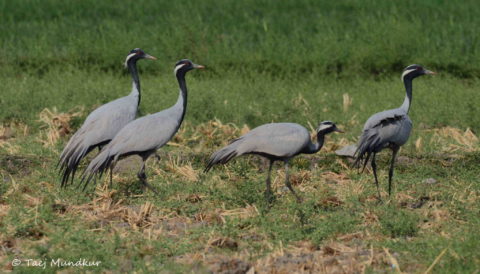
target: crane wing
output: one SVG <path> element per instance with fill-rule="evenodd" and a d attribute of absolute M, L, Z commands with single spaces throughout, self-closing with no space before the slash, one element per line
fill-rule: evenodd
<path fill-rule="evenodd" d="M 412 123 L 410 119 L 406 113 L 399 109 L 392 110 L 389 110 L 375 114 L 371 118 L 367 120 L 362 133 L 357 150 L 357 154 L 362 157 L 364 153 L 377 152 L 390 145 L 402 146 L 407 141 L 411 131 Z"/>
<path fill-rule="evenodd" d="M 279 157 L 290 157 L 295 155 L 306 147 L 310 140 L 310 136 L 307 130 L 303 126 L 292 123 L 272 123 L 258 127 L 233 142 L 241 142 L 237 148 L 238 154 L 254 153 L 267 154 Z"/>
<path fill-rule="evenodd" d="M 179 121 L 166 112 L 159 112 L 159 113 L 148 115 L 135 120 L 125 126 L 114 138 L 105 149 L 110 150 L 109 154 L 119 156 L 135 152 L 145 152 L 155 150 L 164 145 L 170 140 L 177 131 L 179 127 Z"/>
<path fill-rule="evenodd" d="M 101 106 L 88 115 L 85 121 L 81 127 L 71 138 L 65 147 L 60 157 L 60 163 L 72 163 L 76 162 L 93 146 L 107 142 L 113 138 L 123 127 L 134 119 L 137 111 L 137 102 L 131 101 L 132 97 L 126 96 L 128 97 L 123 97 Z"/>
<path fill-rule="evenodd" d="M 255 154 L 275 156 L 279 158 L 288 158 L 297 154 L 305 148 L 310 142 L 310 136 L 308 132 L 303 126 L 292 123 L 273 123 L 260 126 L 252 130 L 246 134 L 234 140 L 228 145 L 212 154 L 204 172 L 207 172 L 211 169 L 213 165 L 226 163 L 233 158 L 245 154 Z"/>

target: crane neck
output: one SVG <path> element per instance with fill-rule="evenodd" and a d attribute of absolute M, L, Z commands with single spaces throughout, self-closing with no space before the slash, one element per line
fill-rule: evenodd
<path fill-rule="evenodd" d="M 134 96 L 138 96 L 138 100 L 137 107 L 140 103 L 141 97 L 140 86 L 140 82 L 138 73 L 137 68 L 137 60 L 133 58 L 132 58 L 127 62 L 127 67 L 131 74 L 132 78 L 132 90 L 130 94 Z"/>
<path fill-rule="evenodd" d="M 187 104 L 188 93 L 187 88 L 185 77 L 185 73 L 180 72 L 176 74 L 176 75 L 179 86 L 179 96 L 177 102 L 175 106 L 181 108 L 181 116 L 180 120 L 179 125 L 181 124 L 184 118 L 186 112 Z"/>
<path fill-rule="evenodd" d="M 406 95 L 403 103 L 401 107 L 399 107 L 407 113 L 409 112 L 410 104 L 411 106 L 412 96 L 412 80 L 414 79 L 408 78 L 403 79 L 406 91 Z"/>
<path fill-rule="evenodd" d="M 325 134 L 323 133 L 317 133 L 317 142 L 315 143 L 310 142 L 310 143 L 306 151 L 304 151 L 304 153 L 309 154 L 313 154 L 319 151 L 323 146 L 325 138 Z"/>

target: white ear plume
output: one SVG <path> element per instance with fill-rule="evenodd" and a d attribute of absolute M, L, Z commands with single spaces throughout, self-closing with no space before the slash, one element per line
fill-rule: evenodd
<path fill-rule="evenodd" d="M 415 69 L 409 69 L 411 70 L 407 70 L 402 73 L 401 80 L 403 81 L 405 76 L 411 72 L 417 70 Z"/>
<path fill-rule="evenodd" d="M 325 129 L 333 127 L 333 125 L 331 124 L 321 124 L 318 129 L 318 131 L 321 131 Z"/>
<path fill-rule="evenodd" d="M 125 67 L 127 67 L 127 62 L 128 64 L 129 59 L 136 55 L 136 53 L 132 53 L 130 54 L 126 57 L 125 64 L 124 63 Z"/>
<path fill-rule="evenodd" d="M 179 64 L 181 65 L 177 65 L 174 70 L 174 74 L 176 75 L 178 70 L 184 66 L 186 65 L 184 64 Z"/>

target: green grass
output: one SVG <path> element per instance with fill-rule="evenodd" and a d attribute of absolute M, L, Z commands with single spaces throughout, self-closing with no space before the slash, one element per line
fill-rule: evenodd
<path fill-rule="evenodd" d="M 479 35 L 476 29 L 480 20 L 477 15 L 480 9 L 474 0 L 463 1 L 461 6 L 455 2 L 438 0 L 420 1 L 384 2 L 376 0 L 358 1 L 351 0 L 339 2 L 302 0 L 276 3 L 269 1 L 182 1 L 177 3 L 146 1 L 141 0 L 120 5 L 113 1 L 92 1 L 23 0 L 19 1 L 3 1 L 0 5 L 2 66 L 36 70 L 40 73 L 54 66 L 63 67 L 69 64 L 89 69 L 93 66 L 106 70 L 116 69 L 130 48 L 138 46 L 159 57 L 163 64 L 152 71 L 170 72 L 170 65 L 181 57 L 187 56 L 211 66 L 220 74 L 227 70 L 247 72 L 262 72 L 284 76 L 307 73 L 340 73 L 346 71 L 352 74 L 396 72 L 409 63 L 417 62 L 446 70 L 461 77 L 479 76 Z"/>
<path fill-rule="evenodd" d="M 375 0 L 359 1 L 190 1 L 173 2 L 141 1 L 119 4 L 113 1 L 43 1 L 0 1 L 0 211 L 0 260 L 7 271 L 13 258 L 46 260 L 57 259 L 102 261 L 99 267 L 69 270 L 78 271 L 199 272 L 218 271 L 222 267 L 241 269 L 234 262 L 235 257 L 259 272 L 270 270 L 298 271 L 297 260 L 321 262 L 325 257 L 337 260 L 350 256 L 345 247 L 373 254 L 371 263 L 365 269 L 370 272 L 394 272 L 385 248 L 396 258 L 403 272 L 424 272 L 446 248 L 432 270 L 436 273 L 474 273 L 480 264 L 478 232 L 479 225 L 480 159 L 479 142 L 480 118 L 477 111 L 480 100 L 479 5 L 474 1 L 410 1 L 392 2 Z M 189 100 L 185 121 L 172 146 L 161 148 L 161 161 L 149 160 L 147 170 L 150 182 L 161 191 L 158 196 L 141 190 L 133 171 L 115 175 L 113 189 L 102 188 L 103 182 L 83 192 L 74 188 L 60 190 L 55 166 L 59 153 L 71 135 L 63 136 L 52 145 L 42 145 L 51 129 L 39 119 L 39 113 L 46 108 L 62 113 L 84 110 L 68 123 L 75 131 L 93 108 L 130 92 L 130 77 L 122 66 L 126 54 L 133 47 L 140 47 L 160 60 L 139 62 L 142 85 L 141 115 L 157 112 L 173 104 L 178 96 L 178 86 L 171 72 L 177 59 L 186 57 L 208 68 L 188 74 Z M 254 157 L 245 157 L 205 174 L 201 172 L 210 154 L 238 135 L 244 124 L 251 128 L 267 122 L 289 121 L 315 127 L 321 120 L 334 120 L 346 133 L 329 135 L 325 147 L 315 155 L 299 157 L 292 162 L 292 182 L 304 201 L 300 205 L 283 187 L 284 170 L 277 164 L 274 174 L 275 202 L 269 207 L 264 198 L 266 164 Z M 371 171 L 360 174 L 349 168 L 349 162 L 334 155 L 334 149 L 357 140 L 365 120 L 375 112 L 399 106 L 404 99 L 404 89 L 399 79 L 402 69 L 412 63 L 419 63 L 440 74 L 415 79 L 411 115 L 414 125 L 412 136 L 401 152 L 394 179 L 394 198 L 378 204 Z M 386 195 L 389 154 L 381 153 L 379 161 L 382 195 Z M 13 269 L 17 272 L 41 271 L 48 273 L 58 268 L 34 268 L 23 265 Z M 352 103 L 345 109 L 343 96 L 348 96 Z M 438 181 L 434 184 L 424 183 L 429 177 Z M 351 259 L 352 265 L 359 267 L 358 261 Z"/>
<path fill-rule="evenodd" d="M 309 122 L 315 125 L 322 120 L 332 120 L 347 127 L 348 134 L 358 135 L 365 120 L 375 112 L 400 106 L 405 95 L 404 87 L 397 75 L 376 80 L 355 77 L 335 80 L 313 75 L 295 78 L 281 79 L 260 75 L 240 76 L 234 73 L 212 76 L 209 71 L 195 71 L 186 76 L 189 87 L 189 98 L 187 114 L 187 121 L 196 124 L 217 118 L 225 122 L 255 126 L 272 121 L 291 121 L 305 124 Z M 22 74 L 16 77 L 6 77 L 3 82 L 9 88 L 4 90 L 1 111 L 6 121 L 19 120 L 35 127 L 38 114 L 44 107 L 55 108 L 64 113 L 81 105 L 86 110 L 85 115 L 98 106 L 130 92 L 130 76 L 126 74 L 122 76 L 99 71 L 71 70 L 63 71 L 59 70 L 50 71 L 41 77 Z M 477 88 L 480 84 L 477 79 L 461 80 L 445 74 L 433 77 L 427 76 L 415 80 L 411 116 L 415 124 L 424 128 L 439 127 L 449 125 L 461 128 L 471 128 L 478 132 L 480 123 L 480 117 L 476 114 L 476 102 L 480 102 L 480 94 Z M 178 96 L 178 87 L 174 77 L 169 73 L 155 77 L 148 75 L 142 75 L 142 100 L 140 110 L 142 115 L 157 112 L 174 104 Z M 353 101 L 347 111 L 343 110 L 343 94 L 348 94 Z M 353 119 L 360 123 L 346 125 Z M 140 66 L 148 63 L 144 60 Z M 79 118 L 78 124 L 84 120 Z"/>

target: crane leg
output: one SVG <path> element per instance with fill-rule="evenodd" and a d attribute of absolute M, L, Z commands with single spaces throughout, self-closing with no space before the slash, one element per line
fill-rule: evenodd
<path fill-rule="evenodd" d="M 377 153 L 373 152 L 373 155 L 371 164 L 375 180 L 375 182 L 378 194 L 378 197 L 380 201 L 382 200 L 379 188 L 379 183 L 378 181 L 376 169 L 377 169 L 376 161 L 376 154 Z"/>
<path fill-rule="evenodd" d="M 159 194 L 155 188 L 154 187 L 147 183 L 147 178 L 145 172 L 145 165 L 146 159 L 142 158 L 142 165 L 140 170 L 137 176 L 141 182 L 144 187 L 148 188 L 156 194 L 158 195 Z"/>
<path fill-rule="evenodd" d="M 399 148 L 394 148 L 392 152 L 392 157 L 390 165 L 389 175 L 389 179 L 388 192 L 389 196 L 391 195 L 392 177 L 393 179 L 394 166 L 397 154 L 399 150 Z"/>
<path fill-rule="evenodd" d="M 110 188 L 112 188 L 113 184 L 112 185 L 113 177 L 113 165 L 111 165 L 110 168 Z"/>
<path fill-rule="evenodd" d="M 267 203 L 270 203 L 273 199 L 273 194 L 271 188 L 271 172 L 273 165 L 274 161 L 272 160 L 270 160 L 269 164 L 269 168 L 267 177 L 266 182 L 266 188 L 265 197 L 267 201 Z"/>
<path fill-rule="evenodd" d="M 285 175 L 286 179 L 285 180 L 285 184 L 295 197 L 296 197 L 297 201 L 297 202 L 301 202 L 301 198 L 298 195 L 294 190 L 289 180 L 289 175 L 288 173 L 289 169 L 289 165 L 288 161 L 285 161 Z"/>

